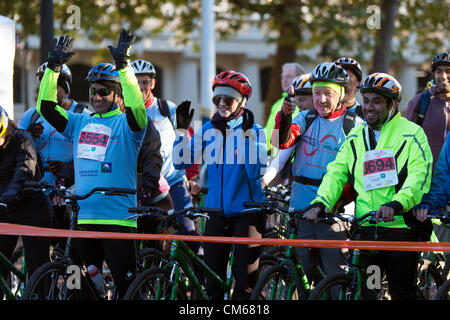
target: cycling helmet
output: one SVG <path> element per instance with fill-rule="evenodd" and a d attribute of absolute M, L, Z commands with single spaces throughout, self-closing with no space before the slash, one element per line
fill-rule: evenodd
<path fill-rule="evenodd" d="M 291 85 L 292 85 L 294 89 L 294 93 L 297 95 L 301 94 L 304 95 L 312 95 L 312 87 L 310 81 L 309 83 L 310 75 L 311 74 L 303 74 L 299 76 L 298 76 L 292 81 Z"/>
<path fill-rule="evenodd" d="M 343 57 L 334 61 L 334 63 L 343 67 L 344 69 L 352 71 L 355 75 L 359 81 L 363 80 L 362 79 L 362 71 L 361 66 L 358 61 L 350 57 Z"/>
<path fill-rule="evenodd" d="M 373 92 L 381 94 L 397 102 L 401 102 L 401 93 L 402 89 L 400 84 L 395 78 L 388 74 L 384 73 L 374 73 L 367 76 L 359 87 L 362 94 L 366 92 Z"/>
<path fill-rule="evenodd" d="M 66 64 L 63 64 L 62 67 L 60 74 L 58 78 L 58 84 L 65 88 L 66 92 L 70 92 L 70 86 L 72 83 L 72 76 L 71 72 L 69 68 Z M 36 77 L 37 77 L 39 81 L 41 81 L 45 71 L 47 67 L 47 61 L 39 66 L 36 72 Z"/>
<path fill-rule="evenodd" d="M 227 86 L 231 87 L 235 89 L 248 99 L 251 95 L 252 91 L 252 87 L 250 82 L 248 78 L 244 74 L 230 70 L 226 70 L 216 75 L 213 81 L 212 90 L 217 86 Z"/>
<path fill-rule="evenodd" d="M 120 84 L 120 80 L 119 75 L 114 65 L 113 65 L 109 63 L 101 63 L 91 68 L 86 78 L 89 82 L 110 81 L 115 83 Z"/>
<path fill-rule="evenodd" d="M 153 64 L 148 61 L 140 59 L 132 62 L 131 65 L 134 71 L 135 75 L 148 75 L 153 78 L 156 76 L 156 71 L 153 65 Z"/>
<path fill-rule="evenodd" d="M 316 66 L 311 73 L 311 76 L 309 80 L 312 84 L 317 81 L 332 82 L 338 84 L 342 86 L 346 86 L 349 81 L 349 77 L 347 73 L 343 67 L 332 62 L 325 62 Z"/>
<path fill-rule="evenodd" d="M 450 66 L 450 54 L 447 52 L 443 52 L 434 56 L 432 60 L 432 71 L 434 71 L 437 66 L 442 65 L 446 65 Z"/>
<path fill-rule="evenodd" d="M 0 112 L 1 113 L 0 118 L 0 137 L 2 137 L 5 133 L 7 129 L 8 125 L 8 117 L 5 111 L 0 107 L 1 111 Z"/>

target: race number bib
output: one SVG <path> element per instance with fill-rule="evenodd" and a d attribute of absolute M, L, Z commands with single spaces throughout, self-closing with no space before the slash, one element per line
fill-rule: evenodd
<path fill-rule="evenodd" d="M 394 154 L 392 150 L 372 150 L 365 153 L 364 159 L 363 172 L 363 187 L 365 191 L 391 186 L 398 184 L 398 177 Z"/>
<path fill-rule="evenodd" d="M 106 151 L 112 131 L 112 129 L 103 125 L 91 123 L 85 126 L 82 130 L 80 134 L 78 142 L 77 155 L 78 158 L 88 159 L 100 161 L 104 161 Z"/>

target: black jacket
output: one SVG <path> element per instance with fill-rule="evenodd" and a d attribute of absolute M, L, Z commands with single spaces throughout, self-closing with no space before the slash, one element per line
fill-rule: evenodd
<path fill-rule="evenodd" d="M 5 193 L 16 193 L 16 202 L 25 201 L 28 197 L 21 192 L 25 181 L 38 181 L 42 178 L 43 170 L 41 158 L 32 137 L 27 131 L 13 128 L 12 126 L 9 126 L 6 133 L 6 141 L 0 148 L 0 197 Z"/>
<path fill-rule="evenodd" d="M 144 193 L 150 192 L 152 198 L 153 197 L 159 194 L 159 184 L 160 174 L 163 162 L 160 152 L 161 145 L 161 141 L 159 133 L 152 121 L 148 118 L 146 132 L 138 158 L 138 164 L 137 168 L 138 174 L 138 193 L 139 195 L 142 187 Z"/>

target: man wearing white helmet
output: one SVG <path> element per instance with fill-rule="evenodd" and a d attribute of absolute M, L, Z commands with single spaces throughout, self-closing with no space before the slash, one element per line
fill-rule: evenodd
<path fill-rule="evenodd" d="M 363 95 L 363 112 L 367 123 L 353 129 L 342 146 L 335 160 L 328 165 L 327 172 L 320 185 L 316 197 L 311 203 L 310 209 L 306 213 L 306 218 L 315 221 L 319 213 L 331 211 L 346 184 L 350 182 L 356 193 L 356 217 L 375 211 L 376 224 L 371 224 L 367 221 L 362 224 L 359 240 L 400 241 L 419 241 L 421 223 L 414 218 L 411 209 L 421 201 L 423 195 L 427 193 L 430 187 L 432 161 L 433 157 L 425 134 L 422 128 L 401 116 L 398 107 L 401 96 L 401 85 L 396 79 L 386 73 L 375 73 L 366 77 L 362 83 L 360 89 Z M 382 251 L 372 255 L 361 255 L 365 265 L 377 265 L 386 272 L 391 299 L 416 299 L 417 252 Z"/>
<path fill-rule="evenodd" d="M 292 146 L 291 148 L 279 150 L 275 158 L 271 161 L 270 165 L 267 169 L 266 172 L 261 180 L 262 187 L 271 186 L 275 186 L 281 183 L 284 185 L 290 184 L 292 179 L 292 164 L 291 159 L 293 148 Z M 294 108 L 298 107 L 298 111 L 310 110 L 314 109 L 312 95 L 312 84 L 309 82 L 310 74 L 303 74 L 296 77 L 292 82 L 289 89 L 289 94 L 282 103 L 289 108 Z"/>
<path fill-rule="evenodd" d="M 172 158 L 172 150 L 176 135 L 175 128 L 175 114 L 177 107 L 173 102 L 155 97 L 153 91 L 156 84 L 156 71 L 152 63 L 146 60 L 138 59 L 131 63 L 142 93 L 144 102 L 146 109 L 147 116 L 153 123 L 159 132 L 161 140 L 161 145 L 160 152 L 163 159 L 163 164 L 161 170 L 161 174 L 167 182 L 170 187 L 169 193 L 175 210 L 180 210 L 187 207 L 192 206 L 192 200 L 188 189 L 197 185 L 192 181 L 187 182 L 186 171 L 175 169 Z M 188 218 L 183 218 L 183 233 L 188 234 L 196 234 L 196 229 L 193 221 Z M 141 193 L 145 196 L 145 190 Z"/>
<path fill-rule="evenodd" d="M 293 108 L 286 103 L 277 115 L 275 128 L 279 130 L 279 135 L 274 131 L 271 142 L 282 149 L 295 147 L 295 154 L 293 166 L 293 178 L 290 207 L 297 209 L 307 208 L 316 195 L 317 190 L 327 169 L 327 165 L 334 160 L 350 129 L 363 121 L 353 113 L 347 111 L 343 104 L 343 100 L 345 96 L 345 86 L 349 83 L 349 78 L 345 70 L 340 66 L 330 62 L 325 62 L 316 66 L 311 73 L 309 81 L 312 85 L 312 96 L 314 109 L 300 112 L 296 118 L 292 119 Z M 303 220 L 299 223 L 298 232 L 298 239 L 320 239 L 335 240 L 345 238 L 337 225 L 330 226 L 323 222 L 316 224 L 310 221 Z M 339 249 L 320 248 L 320 254 L 325 273 L 329 275 L 341 272 L 340 266 L 342 262 Z M 308 277 L 311 281 L 314 263 L 309 248 L 298 248 L 297 250 Z"/>

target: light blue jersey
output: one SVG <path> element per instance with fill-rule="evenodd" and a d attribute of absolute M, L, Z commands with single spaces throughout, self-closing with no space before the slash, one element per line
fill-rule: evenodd
<path fill-rule="evenodd" d="M 94 187 L 114 187 L 135 189 L 137 184 L 137 158 L 145 133 L 145 129 L 135 132 L 131 130 L 127 122 L 126 116 L 117 108 L 106 115 L 96 116 L 81 114 L 68 113 L 68 122 L 63 134 L 67 138 L 74 141 L 73 147 L 76 194 L 82 195 L 88 192 Z M 79 201 L 80 206 L 79 219 L 101 219 L 105 224 L 109 220 L 123 220 L 129 216 L 128 208 L 136 206 L 136 195 L 118 196 L 107 196 L 95 194 L 85 200 Z"/>
<path fill-rule="evenodd" d="M 48 169 L 47 161 L 56 161 L 69 162 L 73 160 L 73 145 L 72 140 L 69 140 L 60 133 L 48 122 L 40 115 L 39 116 L 34 123 L 42 122 L 43 132 L 39 139 L 35 139 L 36 146 L 40 153 L 44 166 L 45 173 L 43 179 L 47 182 L 51 184 L 55 183 L 56 178 Z M 36 111 L 36 106 L 26 111 L 23 115 L 18 124 L 18 128 L 26 130 L 30 124 L 32 116 Z M 72 100 L 72 105 L 68 111 L 73 113 L 78 103 Z M 84 113 L 89 114 L 89 110 L 84 109 Z"/>
<path fill-rule="evenodd" d="M 327 165 L 335 159 L 338 152 L 346 137 L 343 127 L 345 114 L 333 119 L 326 119 L 319 116 L 313 121 L 309 128 L 305 132 L 306 124 L 306 117 L 309 111 L 307 110 L 299 113 L 297 117 L 293 120 L 293 124 L 298 124 L 301 133 L 302 131 L 301 139 L 295 146 L 295 157 L 293 165 L 293 177 L 303 177 L 308 179 L 321 180 L 326 173 Z M 305 183 L 292 182 L 292 183 L 291 200 L 290 206 L 296 209 L 302 209 L 308 207 L 315 198 L 319 186 Z M 356 126 L 364 122 L 356 116 L 354 122 Z"/>

